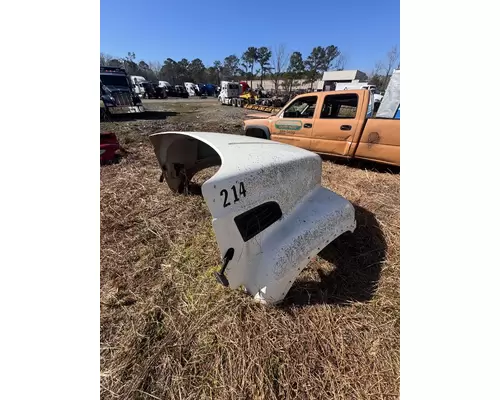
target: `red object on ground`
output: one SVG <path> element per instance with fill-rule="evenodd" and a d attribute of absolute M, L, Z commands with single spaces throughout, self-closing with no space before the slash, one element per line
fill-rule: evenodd
<path fill-rule="evenodd" d="M 119 143 L 115 134 L 111 132 L 104 132 L 100 134 L 100 159 L 101 163 L 108 163 L 112 162 L 116 160 L 116 151 L 120 149 Z"/>

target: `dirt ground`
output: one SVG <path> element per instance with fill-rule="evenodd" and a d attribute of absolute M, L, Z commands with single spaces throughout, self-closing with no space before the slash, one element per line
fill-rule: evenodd
<path fill-rule="evenodd" d="M 258 305 L 242 293 L 226 289 L 215 282 L 212 273 L 220 264 L 220 256 L 211 226 L 211 216 L 201 196 L 174 195 L 159 179 L 160 171 L 147 134 L 170 130 L 212 131 L 241 134 L 244 116 L 252 111 L 219 105 L 213 99 L 193 100 L 170 100 L 164 101 L 146 101 L 145 106 L 150 112 L 143 118 L 101 122 L 101 131 L 115 131 L 124 149 L 124 156 L 118 164 L 101 167 L 100 185 L 101 211 L 101 398 L 109 399 L 390 399 L 399 397 L 399 236 L 399 173 L 365 164 L 348 164 L 335 160 L 323 160 L 323 185 L 350 200 L 356 207 L 357 229 L 328 245 L 302 273 L 282 305 L 273 307 Z"/>
<path fill-rule="evenodd" d="M 145 107 L 148 111 L 146 115 L 136 120 L 126 117 L 112 120 L 115 122 L 101 122 L 101 130 L 107 130 L 114 131 L 125 136 L 126 141 L 130 140 L 134 141 L 136 135 L 147 135 L 151 133 L 169 130 L 179 130 L 210 131 L 228 133 L 243 133 L 243 117 L 256 111 L 220 105 L 213 97 L 206 99 L 179 99 L 157 100 L 144 100 Z M 133 134 L 129 139 L 128 134 Z"/>

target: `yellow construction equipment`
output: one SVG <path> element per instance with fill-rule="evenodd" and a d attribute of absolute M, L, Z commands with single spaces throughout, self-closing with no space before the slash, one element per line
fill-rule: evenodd
<path fill-rule="evenodd" d="M 250 104 L 246 103 L 248 104 L 243 105 L 243 107 L 248 109 L 265 112 L 272 113 L 277 113 L 282 109 L 278 107 L 260 105 L 258 104 Z"/>

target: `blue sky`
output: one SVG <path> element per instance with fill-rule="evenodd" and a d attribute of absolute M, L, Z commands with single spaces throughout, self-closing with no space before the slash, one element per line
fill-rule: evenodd
<path fill-rule="evenodd" d="M 377 61 L 384 60 L 388 51 L 400 42 L 400 1 L 386 0 L 378 1 L 368 0 L 346 1 L 320 0 L 300 1 L 296 0 L 284 1 L 185 1 L 153 0 L 134 1 L 126 0 L 101 0 L 100 29 L 100 51 L 119 57 L 125 57 L 128 51 L 135 52 L 137 60 L 162 62 L 169 57 L 175 60 L 200 58 L 207 67 L 231 54 L 239 56 L 250 46 L 273 46 L 284 44 L 289 52 L 300 51 L 305 59 L 314 46 L 336 45 L 346 57 L 346 69 L 358 69 L 370 74 Z"/>

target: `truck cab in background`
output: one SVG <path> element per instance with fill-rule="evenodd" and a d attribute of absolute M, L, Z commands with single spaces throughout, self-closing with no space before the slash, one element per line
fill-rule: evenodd
<path fill-rule="evenodd" d="M 190 97 L 191 96 L 196 96 L 198 90 L 197 85 L 191 82 L 185 82 L 184 85 L 186 90 Z"/>
<path fill-rule="evenodd" d="M 158 81 L 158 86 L 163 87 L 171 87 L 172 85 L 167 81 L 160 81 L 162 80 Z"/>
<path fill-rule="evenodd" d="M 145 111 L 140 98 L 133 90 L 132 82 L 124 69 L 115 67 L 108 67 L 102 66 L 100 69 L 100 95 L 102 104 L 106 113 L 115 114 L 141 113 Z"/>
<path fill-rule="evenodd" d="M 147 82 L 145 78 L 141 76 L 130 76 L 130 79 L 132 84 L 132 88 L 135 94 L 142 98 L 142 96 L 143 98 L 145 93 L 145 89 L 142 83 Z"/>
<path fill-rule="evenodd" d="M 239 98 L 241 93 L 241 87 L 238 82 L 228 81 L 222 81 L 220 84 L 220 92 L 218 97 L 219 103 L 229 105 L 236 106 L 236 102 Z"/>
<path fill-rule="evenodd" d="M 239 82 L 229 81 L 222 81 L 220 85 L 220 92 L 218 96 L 218 99 L 221 104 L 230 104 L 231 99 L 235 99 L 239 97 L 241 93 L 241 88 Z"/>
<path fill-rule="evenodd" d="M 172 97 L 174 97 L 189 98 L 189 94 L 186 89 L 184 85 L 175 85 L 175 91 L 176 95 Z"/>
<path fill-rule="evenodd" d="M 139 84 L 142 90 L 144 90 L 142 97 L 146 99 L 150 99 L 157 98 L 157 95 L 154 83 L 149 81 L 144 81 Z"/>

